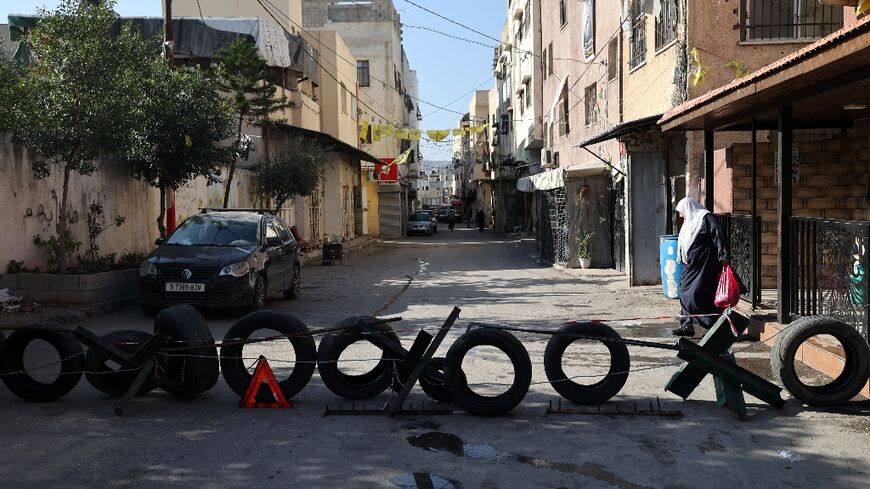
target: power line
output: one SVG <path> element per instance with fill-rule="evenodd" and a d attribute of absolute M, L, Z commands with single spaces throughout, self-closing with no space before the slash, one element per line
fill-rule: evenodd
<path fill-rule="evenodd" d="M 462 115 L 465 113 L 451 110 L 434 103 L 427 101 L 415 96 L 406 93 L 392 85 L 370 74 L 369 75 L 370 78 L 380 83 L 385 87 L 389 88 L 404 96 L 406 95 L 410 98 L 414 100 L 444 111 L 456 113 L 458 115 Z M 263 1 L 271 5 L 274 10 L 284 17 L 292 24 L 304 32 L 311 34 L 286 14 L 285 14 L 269 0 L 256 0 L 265 8 Z M 319 44 L 336 55 L 336 57 L 346 62 L 352 66 L 356 67 L 357 63 L 342 56 L 330 47 L 321 43 Z"/>
<path fill-rule="evenodd" d="M 280 27 L 288 34 L 292 35 L 290 31 L 285 28 L 283 24 L 263 2 L 268 3 L 272 8 L 277 9 L 276 6 L 267 0 L 256 0 Z M 314 62 L 328 75 L 340 85 L 341 81 L 327 69 L 320 62 L 315 56 L 307 51 L 305 51 Z M 391 121 L 391 119 L 386 117 L 379 113 L 370 106 L 357 97 L 358 102 L 369 110 L 374 114 L 386 121 Z"/>

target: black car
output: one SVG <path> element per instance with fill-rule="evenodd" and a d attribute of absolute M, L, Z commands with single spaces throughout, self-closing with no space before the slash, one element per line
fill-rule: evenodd
<path fill-rule="evenodd" d="M 206 211 L 186 219 L 167 239 L 157 239 L 158 246 L 141 265 L 139 273 L 140 299 L 144 312 L 151 313 L 169 305 L 182 303 L 206 307 L 246 307 L 254 310 L 263 307 L 267 297 L 280 292 L 287 299 L 297 299 L 301 288 L 300 263 L 298 259 L 298 245 L 287 227 L 278 217 L 266 211 Z"/>

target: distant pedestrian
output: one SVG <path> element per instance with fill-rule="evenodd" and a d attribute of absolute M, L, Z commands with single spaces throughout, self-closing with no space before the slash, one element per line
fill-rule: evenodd
<path fill-rule="evenodd" d="M 716 320 L 716 316 L 705 316 L 722 312 L 714 304 L 720 273 L 724 264 L 730 260 L 729 245 L 717 218 L 695 200 L 687 196 L 678 203 L 677 210 L 684 220 L 679 232 L 678 245 L 678 258 L 684 265 L 682 269 L 680 293 L 681 313 L 681 326 L 671 332 L 678 336 L 694 336 L 693 322 L 709 329 Z M 687 317 L 691 315 L 701 315 L 696 317 Z"/>
<path fill-rule="evenodd" d="M 447 216 L 447 221 L 449 230 L 452 231 L 454 230 L 456 219 L 456 215 L 455 213 L 452 209 L 448 211 Z"/>
<path fill-rule="evenodd" d="M 485 217 L 484 213 L 482 209 L 477 210 L 476 218 L 477 226 L 481 234 L 484 230 L 485 222 Z"/>

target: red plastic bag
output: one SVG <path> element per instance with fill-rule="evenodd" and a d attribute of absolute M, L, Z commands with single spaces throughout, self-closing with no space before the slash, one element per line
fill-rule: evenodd
<path fill-rule="evenodd" d="M 740 283 L 735 274 L 730 264 L 725 264 L 722 269 L 719 279 L 719 283 L 714 302 L 715 306 L 724 309 L 736 306 L 740 298 Z"/>

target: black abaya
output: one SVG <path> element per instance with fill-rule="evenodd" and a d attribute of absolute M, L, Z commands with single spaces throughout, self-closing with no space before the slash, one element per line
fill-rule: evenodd
<path fill-rule="evenodd" d="M 700 231 L 686 253 L 687 262 L 682 268 L 680 293 L 681 315 L 702 314 L 713 314 L 721 312 L 721 309 L 713 305 L 723 261 L 730 260 L 727 239 L 716 217 L 711 214 L 706 214 Z M 708 328 L 718 319 L 714 316 L 693 318 L 701 325 Z M 683 317 L 680 322 L 684 325 L 692 325 L 692 318 Z"/>

